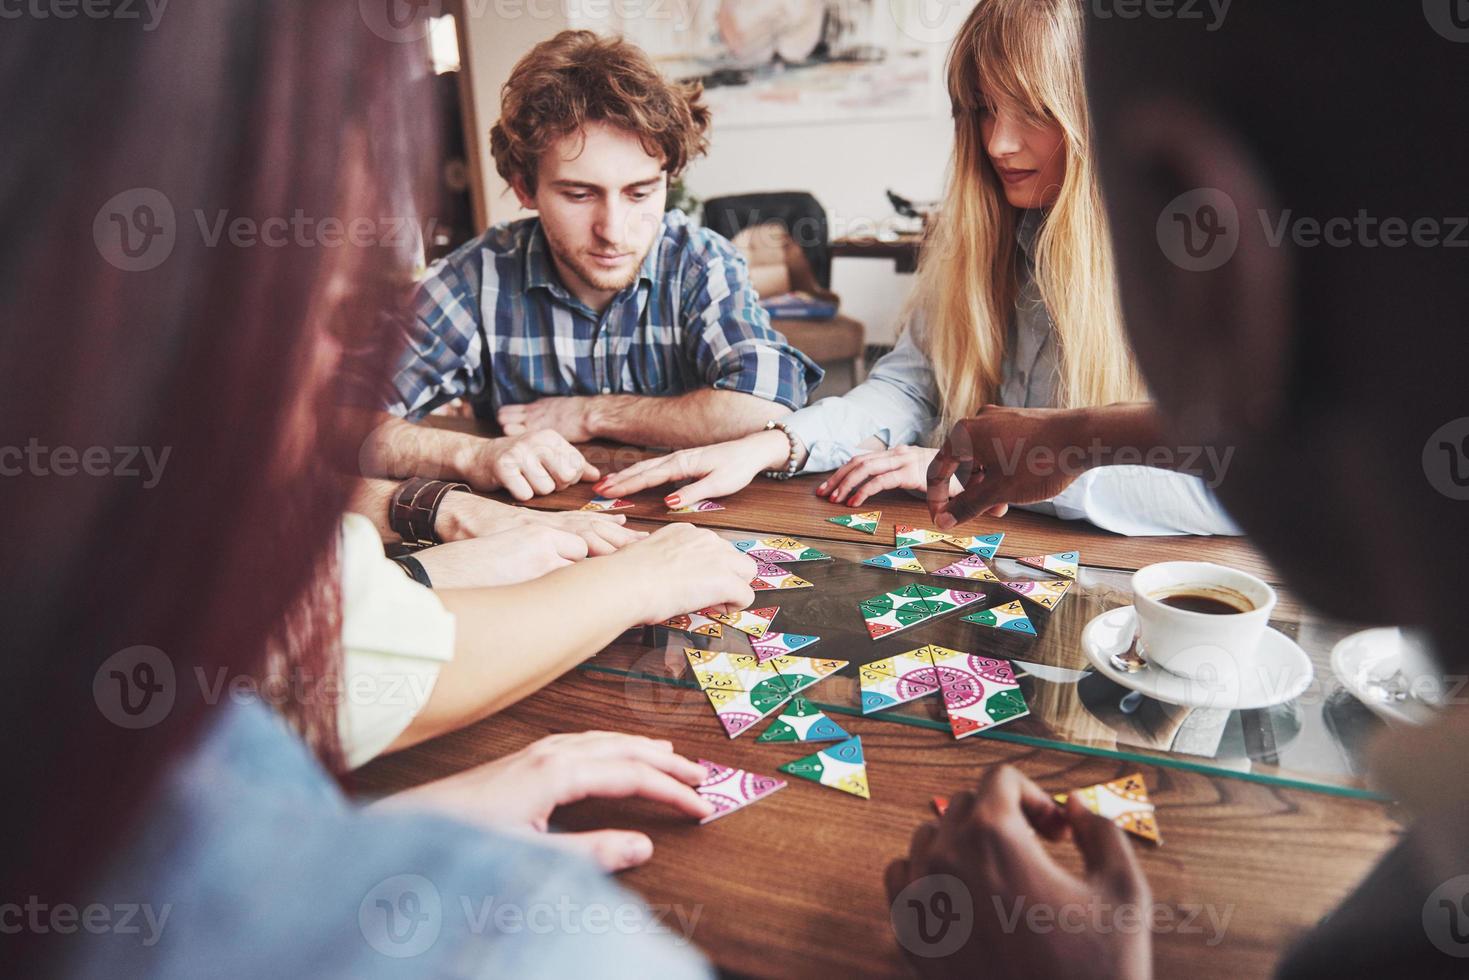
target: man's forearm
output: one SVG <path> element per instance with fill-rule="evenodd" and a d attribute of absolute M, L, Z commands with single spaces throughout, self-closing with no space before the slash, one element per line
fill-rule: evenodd
<path fill-rule="evenodd" d="M 1147 401 L 1095 407 L 1077 410 L 1083 420 L 1080 429 L 1086 440 L 1076 439 L 1077 443 L 1087 454 L 1092 465 L 1145 465 L 1202 478 L 1209 486 L 1216 486 L 1229 455 L 1222 457 L 1211 448 L 1178 445 L 1155 406 Z"/>
<path fill-rule="evenodd" d="M 483 453 L 491 440 L 474 434 L 413 423 L 381 412 L 367 437 L 361 459 L 364 470 L 374 476 L 401 478 L 416 476 L 470 481 L 474 471 L 473 460 Z"/>
<path fill-rule="evenodd" d="M 588 426 L 594 436 L 632 444 L 676 448 L 700 446 L 742 437 L 762 428 L 766 422 L 789 415 L 790 410 L 779 403 L 748 394 L 714 389 L 704 389 L 678 396 L 666 397 L 627 395 L 605 395 L 592 398 L 588 407 Z"/>

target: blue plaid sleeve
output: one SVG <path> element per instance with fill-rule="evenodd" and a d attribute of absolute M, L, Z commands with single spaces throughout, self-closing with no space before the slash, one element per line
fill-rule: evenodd
<path fill-rule="evenodd" d="M 386 407 L 391 413 L 416 419 L 457 397 L 474 397 L 484 389 L 485 381 L 482 369 L 484 354 L 483 314 L 480 305 L 481 239 L 474 239 L 431 267 L 412 299 L 412 318 L 408 325 L 406 343 L 394 369 L 392 383 L 397 400 Z"/>
<path fill-rule="evenodd" d="M 793 347 L 772 326 L 749 279 L 746 262 L 729 240 L 702 228 L 691 235 L 692 261 L 698 265 L 686 278 L 681 307 L 688 354 L 706 382 L 715 388 L 754 395 L 796 410 L 801 409 L 823 377 L 823 371 L 808 356 Z"/>

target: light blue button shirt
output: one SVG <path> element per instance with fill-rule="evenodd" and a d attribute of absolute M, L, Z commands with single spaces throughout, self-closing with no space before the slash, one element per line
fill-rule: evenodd
<path fill-rule="evenodd" d="M 348 802 L 306 749 L 266 707 L 250 704 L 222 707 L 208 736 L 173 768 L 107 871 L 80 893 L 87 907 L 133 908 L 128 927 L 94 933 L 77 929 L 56 947 L 63 960 L 48 964 L 46 973 L 76 978 L 349 977 L 366 979 L 531 977 L 706 978 L 711 972 L 691 942 L 701 908 L 672 908 L 666 917 L 654 917 L 644 901 L 580 859 L 520 838 L 493 834 L 429 815 L 369 811 Z"/>
<path fill-rule="evenodd" d="M 938 389 L 929 353 L 926 324 L 916 315 L 897 339 L 894 349 L 875 364 L 865 382 L 843 396 L 825 398 L 782 421 L 809 450 L 803 473 L 833 470 L 866 451 L 857 447 L 873 436 L 886 445 L 937 445 L 945 433 L 936 431 L 941 421 Z M 1202 479 L 1148 466 L 1121 465 L 1090 468 L 1057 497 L 1024 508 L 1069 520 L 1084 519 L 1103 529 L 1132 536 L 1191 534 L 1242 534 Z M 1008 407 L 1055 407 L 1060 380 L 1055 329 L 1029 274 L 1021 288 L 1009 330 L 997 402 Z M 1039 227 L 1040 213 L 1032 210 L 1024 215 L 1016 232 L 1027 255 Z"/>

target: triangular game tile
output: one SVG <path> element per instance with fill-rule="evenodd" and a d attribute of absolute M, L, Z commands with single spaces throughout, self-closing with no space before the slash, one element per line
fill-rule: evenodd
<path fill-rule="evenodd" d="M 860 513 L 844 515 L 828 518 L 828 522 L 862 532 L 875 535 L 879 525 L 881 514 L 880 510 Z"/>
<path fill-rule="evenodd" d="M 768 563 L 788 563 L 831 559 L 830 555 L 811 547 L 796 539 L 787 537 L 776 537 L 772 538 L 751 539 L 732 542 L 734 547 L 758 561 Z"/>
<path fill-rule="evenodd" d="M 1008 589 L 1049 609 L 1054 609 L 1073 583 L 1065 578 L 1041 581 L 1013 581 L 1000 583 Z"/>
<path fill-rule="evenodd" d="M 1025 612 L 1020 602 L 1016 600 L 1006 604 L 989 608 L 961 617 L 962 621 L 1032 636 L 1037 635 L 1035 628 Z"/>
<path fill-rule="evenodd" d="M 916 528 L 912 526 L 897 523 L 895 527 L 895 544 L 899 547 L 910 547 L 937 542 L 943 542 L 949 540 L 948 536 L 937 531 Z"/>
<path fill-rule="evenodd" d="M 770 632 L 759 638 L 752 637 L 750 642 L 758 660 L 764 661 L 777 656 L 787 655 L 815 644 L 820 638 L 816 636 L 774 632 Z"/>
<path fill-rule="evenodd" d="M 1149 798 L 1146 785 L 1140 773 L 1135 773 L 1125 777 L 1074 791 L 1086 809 L 1111 821 L 1123 830 L 1158 844 L 1162 843 L 1156 820 L 1155 808 Z M 1065 804 L 1068 793 L 1054 794 L 1057 802 Z"/>
<path fill-rule="evenodd" d="M 973 554 L 989 559 L 993 559 L 1004 537 L 1004 533 L 995 533 L 986 535 L 966 536 L 947 535 L 946 540 L 950 543 Z"/>
<path fill-rule="evenodd" d="M 636 505 L 632 501 L 620 498 L 608 498 L 595 495 L 589 502 L 579 509 L 583 511 L 598 511 L 602 512 L 632 508 Z"/>
<path fill-rule="evenodd" d="M 660 626 L 692 634 L 706 636 L 714 638 L 722 638 L 723 633 L 720 623 L 702 612 L 696 612 L 676 616 L 662 622 Z"/>
<path fill-rule="evenodd" d="M 896 706 L 939 691 L 940 687 L 931 659 L 919 648 L 866 664 L 859 668 L 859 682 L 862 711 L 867 714 Z"/>
<path fill-rule="evenodd" d="M 991 571 L 978 554 L 970 554 L 950 564 L 931 573 L 937 576 L 943 576 L 974 581 L 981 581 L 1000 582 L 999 578 Z"/>
<path fill-rule="evenodd" d="M 813 583 L 777 565 L 760 562 L 757 566 L 757 574 L 750 584 L 755 591 L 770 591 L 814 587 Z"/>
<path fill-rule="evenodd" d="M 1080 560 L 1079 552 L 1072 551 L 1046 555 L 1018 558 L 1019 563 L 1074 580 L 1077 578 Z"/>
<path fill-rule="evenodd" d="M 870 793 L 860 737 L 858 736 L 778 767 L 782 772 L 870 800 Z"/>
<path fill-rule="evenodd" d="M 686 514 L 707 512 L 722 511 L 727 508 L 713 501 L 706 501 L 682 507 L 672 508 L 667 511 L 668 514 Z"/>
<path fill-rule="evenodd" d="M 724 651 L 705 651 L 685 647 L 685 654 L 693 668 L 695 680 L 710 702 L 721 724 L 730 738 L 734 738 L 783 705 L 794 694 L 789 683 L 772 664 L 760 664 L 752 654 L 734 654 Z"/>
<path fill-rule="evenodd" d="M 701 614 L 717 622 L 731 627 L 752 637 L 760 637 L 766 634 L 779 610 L 778 605 L 769 607 L 751 608 L 732 613 L 723 613 L 708 609 L 702 610 Z"/>
<path fill-rule="evenodd" d="M 714 812 L 701 820 L 700 824 L 706 824 L 760 800 L 785 787 L 787 781 L 699 759 L 699 763 L 705 767 L 706 777 L 695 790 L 699 795 L 713 804 L 716 808 Z"/>
<path fill-rule="evenodd" d="M 843 740 L 852 737 L 827 715 L 804 698 L 795 697 L 755 741 L 760 742 L 801 741 L 809 742 Z"/>
<path fill-rule="evenodd" d="M 954 737 L 961 738 L 1027 715 L 1029 710 L 1014 675 L 1013 666 L 1009 661 L 975 655 L 936 646 L 924 648 L 933 662 Z"/>
<path fill-rule="evenodd" d="M 927 571 L 916 557 L 910 548 L 900 548 L 880 555 L 867 558 L 862 561 L 863 565 L 891 570 L 923 573 Z"/>

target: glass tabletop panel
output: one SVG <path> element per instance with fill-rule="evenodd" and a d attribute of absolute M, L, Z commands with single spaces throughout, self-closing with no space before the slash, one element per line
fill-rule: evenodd
<path fill-rule="evenodd" d="M 880 535 L 870 547 L 816 538 L 803 539 L 833 559 L 786 563 L 784 567 L 814 584 L 813 588 L 756 592 L 755 607 L 779 607 L 770 630 L 821 637 L 794 655 L 849 661 L 849 665 L 801 694 L 838 720 L 858 716 L 934 730 L 934 738 L 952 739 L 941 693 L 863 716 L 858 667 L 931 644 L 966 653 L 1011 661 L 1030 714 L 970 736 L 1013 741 L 1369 797 L 1363 780 L 1365 741 L 1380 722 L 1333 679 L 1329 663 L 1332 645 L 1358 627 L 1326 621 L 1302 609 L 1284 589 L 1270 626 L 1302 647 L 1314 665 L 1314 677 L 1302 695 L 1278 706 L 1248 710 L 1178 706 L 1138 694 L 1093 669 L 1082 649 L 1082 630 L 1096 616 L 1131 603 L 1130 572 L 1085 567 L 1084 551 L 1079 576 L 1052 611 L 1028 599 L 1018 599 L 1038 634 L 1031 636 L 962 621 L 965 615 L 1014 602 L 1019 596 L 1001 584 L 887 570 L 861 565 L 861 560 L 895 548 Z M 581 669 L 625 675 L 631 683 L 666 687 L 658 697 L 683 703 L 704 700 L 684 652 L 686 648 L 750 653 L 750 637 L 725 625 L 719 638 L 654 627 L 630 631 Z M 874 640 L 869 636 L 859 603 L 915 584 L 982 594 L 983 599 Z M 1055 581 L 1058 577 L 1005 559 L 985 562 L 1004 581 Z M 916 556 L 929 572 L 965 557 L 956 547 L 915 549 Z M 774 712 L 738 737 L 754 738 L 769 724 Z M 710 725 L 720 724 L 705 699 Z M 725 533 L 732 540 L 750 535 Z"/>

